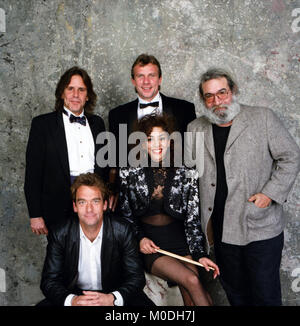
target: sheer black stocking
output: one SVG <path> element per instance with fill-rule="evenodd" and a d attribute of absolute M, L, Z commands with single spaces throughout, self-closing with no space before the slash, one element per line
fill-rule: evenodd
<path fill-rule="evenodd" d="M 174 258 L 166 256 L 162 256 L 155 260 L 152 266 L 151 271 L 152 274 L 161 278 L 165 280 L 175 282 L 179 287 L 183 296 L 184 303 L 189 305 L 202 306 L 208 306 L 212 304 L 211 299 L 207 292 L 203 287 L 199 279 L 197 269 L 194 265 L 188 263 L 182 262 Z M 191 258 L 189 255 L 187 258 Z"/>

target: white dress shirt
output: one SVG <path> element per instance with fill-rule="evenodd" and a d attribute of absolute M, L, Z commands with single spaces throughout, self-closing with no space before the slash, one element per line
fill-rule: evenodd
<path fill-rule="evenodd" d="M 157 94 L 150 102 L 143 99 L 138 96 L 138 103 L 137 114 L 138 120 L 139 120 L 144 117 L 144 116 L 149 114 L 156 113 L 161 115 L 163 112 L 162 104 L 162 100 L 159 91 Z M 139 106 L 140 103 L 146 104 L 152 102 L 159 102 L 159 106 L 157 107 L 155 107 L 149 106 L 142 109 Z"/>
<path fill-rule="evenodd" d="M 80 124 L 75 122 L 71 123 L 68 117 L 73 113 L 64 106 L 65 111 L 69 114 L 67 115 L 63 113 L 63 120 L 65 131 L 67 146 L 69 163 L 70 173 L 71 176 L 77 176 L 82 173 L 94 172 L 95 156 L 95 146 L 93 136 L 87 119 L 86 122 L 86 127 Z M 80 117 L 84 115 L 83 112 Z"/>
<path fill-rule="evenodd" d="M 97 236 L 93 242 L 88 239 L 80 226 L 80 245 L 78 267 L 78 276 L 77 285 L 80 289 L 87 290 L 102 290 L 101 275 L 101 265 L 100 261 L 102 242 L 103 228 L 103 224 Z"/>
<path fill-rule="evenodd" d="M 101 264 L 101 251 L 103 235 L 103 223 L 97 236 L 93 242 L 88 239 L 80 226 L 80 245 L 78 267 L 78 276 L 77 285 L 80 289 L 90 291 L 102 291 Z M 116 306 L 123 306 L 124 302 L 122 296 L 117 290 L 112 292 L 116 298 L 115 303 Z M 64 305 L 67 306 L 71 306 L 72 299 L 75 295 L 70 293 L 65 300 Z"/>

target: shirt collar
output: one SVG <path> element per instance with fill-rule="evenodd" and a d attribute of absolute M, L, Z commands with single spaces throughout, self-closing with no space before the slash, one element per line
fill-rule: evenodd
<path fill-rule="evenodd" d="M 64 106 L 64 110 L 65 110 L 69 118 L 70 117 L 72 113 L 74 115 L 69 109 Z M 78 116 L 80 117 L 84 116 L 84 109 L 83 112 Z"/>
<path fill-rule="evenodd" d="M 100 239 L 102 238 L 103 230 L 103 223 L 104 223 L 103 221 L 99 232 L 97 236 L 93 242 L 94 243 Z M 91 242 L 84 233 L 80 224 L 79 222 L 80 235 L 80 239 L 84 239 L 89 241 Z"/>
<path fill-rule="evenodd" d="M 150 101 L 147 101 L 143 99 L 139 96 L 138 97 L 139 103 L 147 103 L 160 101 L 161 98 L 160 93 L 159 91 L 154 98 Z"/>

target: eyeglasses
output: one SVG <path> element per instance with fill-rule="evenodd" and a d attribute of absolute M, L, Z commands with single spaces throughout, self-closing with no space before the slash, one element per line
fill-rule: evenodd
<path fill-rule="evenodd" d="M 216 94 L 208 93 L 204 94 L 204 96 L 203 96 L 206 103 L 208 104 L 212 103 L 215 99 L 215 95 L 216 96 L 220 99 L 218 100 L 225 100 L 228 96 L 229 90 L 228 90 L 224 88 L 215 93 Z"/>

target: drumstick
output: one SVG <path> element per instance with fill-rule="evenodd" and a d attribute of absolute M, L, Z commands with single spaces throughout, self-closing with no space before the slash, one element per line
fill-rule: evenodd
<path fill-rule="evenodd" d="M 188 258 L 175 254 L 172 253 L 161 249 L 154 249 L 158 252 L 162 254 L 164 254 L 177 259 L 190 263 L 203 267 L 205 267 L 200 263 L 198 262 Z M 208 267 L 209 269 L 214 270 L 214 268 L 212 267 Z"/>

